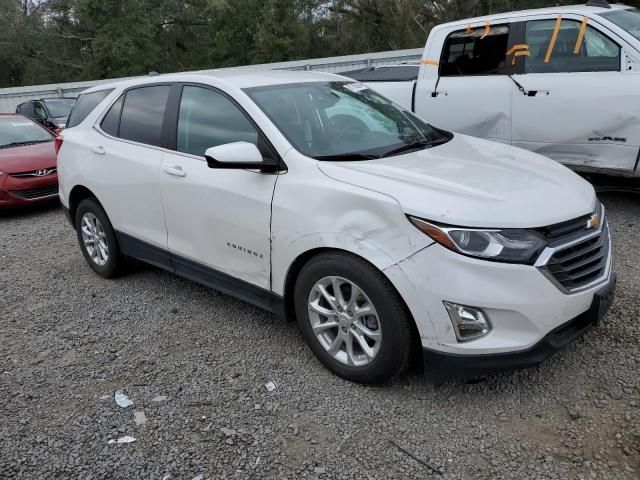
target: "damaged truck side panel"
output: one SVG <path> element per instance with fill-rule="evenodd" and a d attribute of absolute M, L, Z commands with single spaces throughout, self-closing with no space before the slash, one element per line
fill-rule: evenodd
<path fill-rule="evenodd" d="M 509 144 L 544 155 L 577 170 L 601 172 L 626 176 L 640 176 L 640 88 L 640 42 L 635 31 L 630 33 L 608 19 L 611 13 L 640 16 L 637 11 L 622 5 L 613 5 L 609 8 L 590 6 L 559 7 L 510 13 L 455 22 L 435 27 L 429 36 L 420 65 L 414 67 L 415 79 L 406 81 L 408 66 L 396 67 L 403 73 L 394 81 L 389 69 L 383 82 L 371 72 L 359 72 L 354 77 L 415 112 L 438 127 Z M 411 91 L 411 95 L 401 92 L 400 85 Z"/>

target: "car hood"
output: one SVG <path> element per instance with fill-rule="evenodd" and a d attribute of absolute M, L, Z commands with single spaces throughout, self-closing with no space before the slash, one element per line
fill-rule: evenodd
<path fill-rule="evenodd" d="M 54 148 L 54 141 L 50 142 L 9 148 L 0 148 L 0 171 L 7 173 L 16 173 L 27 172 L 41 169 L 52 168 L 56 166 L 56 154 Z"/>
<path fill-rule="evenodd" d="M 456 134 L 453 139 L 444 145 L 403 155 L 369 161 L 349 162 L 318 162 L 319 169 L 333 179 L 382 193 L 394 198 L 399 202 L 405 213 L 441 223 L 458 226 L 494 228 L 533 228 L 551 225 L 589 214 L 595 207 L 596 197 L 592 186 L 567 168 L 545 157 L 520 149 L 494 142 Z"/>

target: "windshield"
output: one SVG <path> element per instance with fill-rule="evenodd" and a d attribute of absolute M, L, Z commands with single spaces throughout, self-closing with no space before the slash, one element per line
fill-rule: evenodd
<path fill-rule="evenodd" d="M 640 10 L 636 9 L 624 9 L 622 10 L 617 10 L 610 12 L 599 14 L 603 17 L 609 20 L 635 37 L 635 38 L 640 40 Z"/>
<path fill-rule="evenodd" d="M 54 137 L 44 129 L 28 119 L 19 117 L 0 117 L 0 148 L 52 141 Z"/>
<path fill-rule="evenodd" d="M 307 156 L 322 160 L 354 160 L 378 158 L 430 146 L 447 141 L 451 136 L 429 125 L 414 115 L 359 83 L 349 82 L 314 82 L 251 88 L 244 90 L 272 121 L 297 150 Z"/>
<path fill-rule="evenodd" d="M 75 103 L 75 99 L 62 99 L 60 100 L 46 100 L 45 102 L 50 114 L 52 118 L 67 117 L 69 114 Z"/>

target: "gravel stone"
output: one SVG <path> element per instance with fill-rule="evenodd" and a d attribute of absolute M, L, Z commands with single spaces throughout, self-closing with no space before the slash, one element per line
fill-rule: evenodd
<path fill-rule="evenodd" d="M 74 234 L 58 206 L 0 214 L 0 470 L 0 479 L 275 479 L 326 478 L 367 480 L 392 478 L 461 480 L 596 479 L 637 480 L 640 469 L 640 254 L 640 195 L 608 193 L 601 196 L 606 205 L 614 239 L 614 261 L 619 280 L 616 303 L 601 325 L 538 368 L 436 387 L 425 384 L 418 366 L 390 384 L 373 387 L 348 383 L 325 370 L 305 345 L 295 324 L 285 324 L 257 308 L 152 267 L 136 264 L 128 275 L 108 282 L 93 274 L 81 254 Z M 132 409 L 120 408 L 112 399 L 121 388 L 149 418 L 144 427 L 133 424 Z M 135 443 L 110 445 L 107 441 L 134 435 Z M 278 387 L 269 393 L 264 386 L 270 381 Z"/>

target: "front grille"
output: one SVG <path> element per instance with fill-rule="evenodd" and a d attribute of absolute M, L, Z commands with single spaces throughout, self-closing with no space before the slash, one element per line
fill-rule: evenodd
<path fill-rule="evenodd" d="M 11 191 L 11 193 L 21 198 L 30 200 L 54 195 L 58 194 L 58 184 L 40 188 L 21 190 L 17 190 Z"/>
<path fill-rule="evenodd" d="M 565 248 L 561 248 L 551 256 L 545 267 L 555 280 L 568 291 L 574 291 L 590 284 L 605 276 L 609 259 L 610 243 L 609 227 L 606 221 L 599 234 L 594 236 L 588 237 L 584 240 Z"/>
<path fill-rule="evenodd" d="M 10 174 L 10 176 L 17 178 L 43 177 L 57 173 L 57 168 L 49 168 L 47 169 L 43 169 L 25 172 L 15 173 Z"/>
<path fill-rule="evenodd" d="M 593 215 L 589 214 L 575 219 L 539 229 L 538 230 L 545 238 L 549 244 L 554 244 L 559 241 L 562 241 L 568 238 L 588 232 L 588 222 Z"/>

